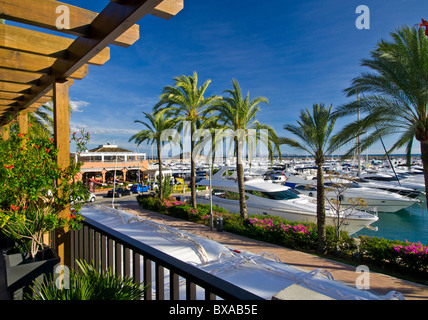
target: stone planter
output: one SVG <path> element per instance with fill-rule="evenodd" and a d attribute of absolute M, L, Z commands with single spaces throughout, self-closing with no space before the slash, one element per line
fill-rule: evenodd
<path fill-rule="evenodd" d="M 7 286 L 11 299 L 16 300 L 21 300 L 25 292 L 32 293 L 30 287 L 35 279 L 42 282 L 44 275 L 49 276 L 55 272 L 55 268 L 60 265 L 60 258 L 55 250 L 49 248 L 37 253 L 35 259 L 32 259 L 30 253 L 20 253 L 8 254 L 5 250 L 3 251 L 6 268 L 6 272 Z"/>

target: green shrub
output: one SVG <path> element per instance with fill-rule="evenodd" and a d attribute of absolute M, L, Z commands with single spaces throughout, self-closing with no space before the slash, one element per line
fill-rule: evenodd
<path fill-rule="evenodd" d="M 31 300 L 142 300 L 144 293 L 144 287 L 139 284 L 135 283 L 131 277 L 121 277 L 113 273 L 110 269 L 106 271 L 100 268 L 96 269 L 92 264 L 89 264 L 84 261 L 77 261 L 80 268 L 80 272 L 70 270 L 68 288 L 62 288 L 57 285 L 56 280 L 52 277 L 41 282 L 35 281 L 33 288 L 33 294 L 27 294 L 24 299 Z"/>

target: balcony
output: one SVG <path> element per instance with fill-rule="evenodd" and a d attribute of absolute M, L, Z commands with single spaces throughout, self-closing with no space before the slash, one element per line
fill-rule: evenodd
<path fill-rule="evenodd" d="M 192 265 L 186 263 L 132 238 L 116 231 L 89 218 L 85 218 L 82 229 L 71 232 L 71 261 L 82 259 L 89 262 L 94 261 L 96 267 L 100 267 L 104 270 L 109 267 L 115 274 L 122 276 L 132 276 L 137 284 L 142 282 L 147 286 L 144 297 L 145 300 L 215 300 L 219 298 L 226 300 L 264 300 L 256 295 L 202 270 Z M 185 283 L 185 291 L 180 292 L 180 283 Z M 76 264 L 72 263 L 72 268 L 77 268 Z"/>

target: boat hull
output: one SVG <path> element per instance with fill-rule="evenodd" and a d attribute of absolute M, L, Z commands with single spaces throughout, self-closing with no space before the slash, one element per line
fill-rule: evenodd
<path fill-rule="evenodd" d="M 294 221 L 306 223 L 317 223 L 317 219 L 316 212 L 306 211 L 302 209 L 295 208 L 279 207 L 275 208 L 270 206 L 264 206 L 261 204 L 256 204 L 247 200 L 247 208 L 249 215 L 253 214 L 279 216 L 289 221 Z M 366 216 L 360 216 L 356 214 L 350 217 L 347 217 L 341 227 L 341 230 L 346 231 L 350 234 L 353 234 L 368 226 L 378 220 L 378 216 L 371 215 L 370 217 Z M 233 213 L 240 213 L 239 201 L 221 198 L 213 195 L 212 199 L 213 205 L 215 205 L 225 209 Z M 334 215 L 326 213 L 326 224 L 334 226 L 337 224 L 337 219 Z M 210 202 L 209 198 L 203 197 L 198 197 L 198 202 L 204 204 L 209 204 Z"/>

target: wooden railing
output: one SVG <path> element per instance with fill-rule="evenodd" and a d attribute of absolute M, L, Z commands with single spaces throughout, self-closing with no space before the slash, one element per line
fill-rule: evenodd
<path fill-rule="evenodd" d="M 117 231 L 86 217 L 80 230 L 71 232 L 71 242 L 72 246 L 71 261 L 79 259 L 94 263 L 95 267 L 99 267 L 103 270 L 110 269 L 119 276 L 131 276 L 136 283 L 142 283 L 145 287 L 144 300 L 163 300 L 167 299 L 174 300 L 194 300 L 199 299 L 214 300 L 218 297 L 227 300 L 262 300 L 262 298 L 198 268 L 186 263 Z M 185 283 L 185 289 L 180 293 L 180 285 Z M 78 269 L 75 261 L 71 267 Z M 165 295 L 169 292 L 169 296 Z"/>

